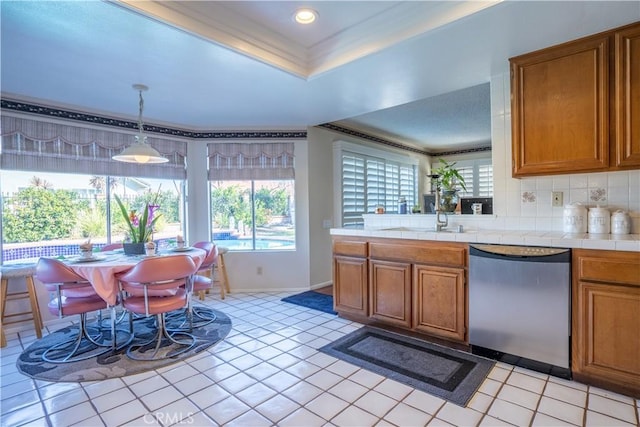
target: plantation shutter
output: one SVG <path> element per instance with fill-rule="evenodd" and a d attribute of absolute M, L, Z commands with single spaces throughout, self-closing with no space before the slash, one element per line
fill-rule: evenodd
<path fill-rule="evenodd" d="M 464 179 L 467 191 L 460 190 L 460 195 L 463 197 L 493 197 L 493 166 L 489 163 L 479 161 L 475 161 L 471 164 L 466 166 L 458 166 L 457 169 L 460 174 Z"/>
<path fill-rule="evenodd" d="M 480 165 L 478 169 L 478 182 L 477 186 L 478 190 L 478 197 L 493 197 L 493 167 L 490 163 L 486 165 Z"/>
<path fill-rule="evenodd" d="M 363 154 L 346 151 L 342 151 L 342 227 L 357 227 L 363 225 L 362 215 L 366 213 L 373 213 L 378 205 L 384 206 L 387 213 L 397 213 L 399 197 L 405 197 L 409 206 L 416 204 L 417 196 L 417 181 L 416 166 Z"/>
<path fill-rule="evenodd" d="M 342 158 L 342 198 L 343 214 L 342 223 L 344 227 L 352 227 L 356 225 L 362 224 L 362 214 L 367 213 L 365 187 L 366 189 L 365 168 L 365 161 L 362 157 L 349 153 L 343 153 Z"/>

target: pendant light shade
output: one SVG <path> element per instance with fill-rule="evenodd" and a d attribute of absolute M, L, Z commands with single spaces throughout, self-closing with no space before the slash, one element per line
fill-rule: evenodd
<path fill-rule="evenodd" d="M 126 148 L 119 154 L 112 157 L 114 160 L 123 162 L 136 163 L 140 163 L 144 164 L 149 163 L 164 163 L 168 162 L 168 159 L 164 157 L 156 150 L 147 143 L 147 138 L 143 133 L 142 115 L 144 103 L 142 92 L 148 90 L 147 86 L 139 84 L 136 84 L 132 87 L 139 92 L 139 112 L 138 123 L 139 133 L 135 136 L 136 142 Z"/>

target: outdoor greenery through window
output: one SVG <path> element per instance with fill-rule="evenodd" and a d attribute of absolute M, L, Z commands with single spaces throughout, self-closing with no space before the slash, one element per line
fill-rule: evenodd
<path fill-rule="evenodd" d="M 342 226 L 351 228 L 362 227 L 364 223 L 362 215 L 366 213 L 374 213 L 377 206 L 384 206 L 386 213 L 398 213 L 399 199 L 404 197 L 410 210 L 417 203 L 417 165 L 359 153 L 343 151 L 341 156 L 342 172 Z"/>
<path fill-rule="evenodd" d="M 212 240 L 218 245 L 233 250 L 288 250 L 295 249 L 295 243 L 294 180 L 244 180 L 238 181 L 210 181 L 212 232 Z"/>
<path fill-rule="evenodd" d="M 112 177 L 74 174 L 60 174 L 44 172 L 1 171 L 2 193 L 2 262 L 44 256 L 64 256 L 78 254 L 78 245 L 88 239 L 98 248 L 109 242 L 122 242 L 128 238 L 124 220 L 113 195 L 121 197 L 130 210 L 139 211 L 152 199 L 160 188 L 156 214 L 162 214 L 154 228 L 153 238 L 160 246 L 167 245 L 179 234 L 184 234 L 183 181 L 139 178 Z M 108 203 L 110 208 L 110 222 L 108 218 Z"/>

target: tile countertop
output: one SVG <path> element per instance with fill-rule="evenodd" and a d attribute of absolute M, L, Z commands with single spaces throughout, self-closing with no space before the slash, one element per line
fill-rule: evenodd
<path fill-rule="evenodd" d="M 640 252 L 640 234 L 615 235 L 611 234 L 570 234 L 557 231 L 547 231 L 487 230 L 465 229 L 463 233 L 453 232 L 437 232 L 426 229 L 403 227 L 393 227 L 386 229 L 377 229 L 373 228 L 363 229 L 334 228 L 330 230 L 332 235 L 410 239 L 419 240 L 452 241 L 457 242 L 495 244 L 573 248 L 628 251 Z"/>

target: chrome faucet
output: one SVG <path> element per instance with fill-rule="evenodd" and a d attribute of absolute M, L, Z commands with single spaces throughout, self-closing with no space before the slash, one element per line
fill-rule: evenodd
<path fill-rule="evenodd" d="M 442 211 L 440 204 L 440 189 L 438 185 L 435 194 L 435 210 L 436 214 L 435 229 L 436 232 L 441 231 L 448 226 L 448 217 L 446 212 Z M 441 214 L 444 214 L 444 221 L 441 220 Z"/>

